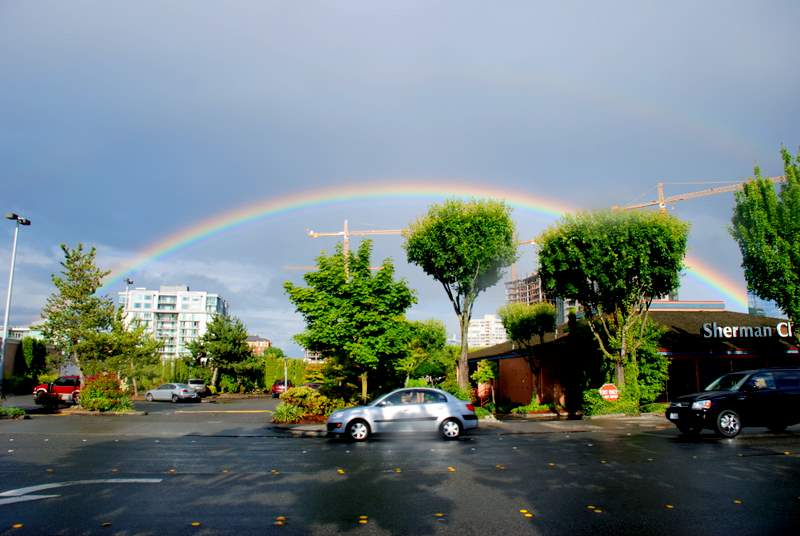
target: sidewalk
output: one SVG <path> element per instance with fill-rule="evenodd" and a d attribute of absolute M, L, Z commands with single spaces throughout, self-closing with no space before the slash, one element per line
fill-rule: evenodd
<path fill-rule="evenodd" d="M 599 416 L 580 420 L 554 419 L 537 419 L 515 418 L 500 420 L 495 419 L 491 420 L 485 419 L 480 420 L 478 429 L 467 432 L 468 435 L 509 435 L 595 432 L 622 425 L 637 425 L 646 427 L 651 429 L 667 423 L 663 416 L 659 414 L 644 414 L 637 417 L 619 415 Z M 327 437 L 326 424 L 272 424 L 271 428 L 276 431 L 286 433 L 296 437 Z"/>

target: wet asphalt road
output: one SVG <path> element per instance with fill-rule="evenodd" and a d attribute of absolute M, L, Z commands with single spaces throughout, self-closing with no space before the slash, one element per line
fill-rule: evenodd
<path fill-rule="evenodd" d="M 659 418 L 594 420 L 589 423 L 554 423 L 534 433 L 509 434 L 487 427 L 459 442 L 445 442 L 434 436 L 381 438 L 361 445 L 320 438 L 294 438 L 270 428 L 268 413 L 238 413 L 267 408 L 268 401 L 243 401 L 222 406 L 237 413 L 208 412 L 210 404 L 179 405 L 142 417 L 77 417 L 39 416 L 27 421 L 0 421 L 0 492 L 38 485 L 87 480 L 153 479 L 159 482 L 97 482 L 11 493 L 21 496 L 56 495 L 50 498 L 2 504 L 10 495 L 0 493 L 0 534 L 546 534 L 792 534 L 800 530 L 800 426 L 781 434 L 770 434 L 761 429 L 747 430 L 736 440 L 719 440 L 707 432 L 699 440 L 682 440 L 671 426 Z"/>

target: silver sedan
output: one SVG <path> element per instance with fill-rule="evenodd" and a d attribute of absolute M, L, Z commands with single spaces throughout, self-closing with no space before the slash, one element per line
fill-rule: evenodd
<path fill-rule="evenodd" d="M 340 435 L 356 441 L 365 441 L 372 433 L 399 432 L 431 432 L 438 431 L 446 439 L 457 439 L 465 430 L 478 428 L 478 420 L 472 404 L 467 401 L 460 400 L 445 391 L 431 388 L 403 388 L 378 397 L 372 404 L 336 411 L 327 419 L 327 432 Z"/>
<path fill-rule="evenodd" d="M 172 401 L 174 403 L 183 400 L 200 401 L 200 395 L 192 388 L 189 385 L 180 383 L 167 383 L 146 392 L 145 399 L 150 402 L 156 400 Z"/>

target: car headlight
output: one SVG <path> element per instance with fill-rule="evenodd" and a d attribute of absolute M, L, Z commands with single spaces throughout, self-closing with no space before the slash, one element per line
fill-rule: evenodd
<path fill-rule="evenodd" d="M 695 410 L 707 409 L 711 408 L 712 404 L 712 400 L 702 400 L 700 401 L 696 401 L 692 403 L 692 409 Z"/>

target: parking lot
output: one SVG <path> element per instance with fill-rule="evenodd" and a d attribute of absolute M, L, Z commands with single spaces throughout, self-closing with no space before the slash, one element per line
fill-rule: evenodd
<path fill-rule="evenodd" d="M 33 416 L 30 420 L 0 421 L 0 471 L 4 483 L 0 492 L 0 527 L 16 534 L 261 534 L 265 533 L 334 534 L 359 531 L 374 534 L 525 534 L 561 534 L 569 532 L 749 534 L 786 533 L 797 528 L 800 502 L 800 426 L 778 435 L 759 429 L 747 430 L 735 440 L 718 440 L 709 431 L 694 441 L 680 437 L 674 427 L 658 416 L 531 423 L 522 421 L 497 425 L 482 423 L 480 430 L 452 443 L 433 435 L 380 437 L 361 445 L 319 437 L 296 437 L 271 425 L 269 412 L 277 401 L 261 399 L 211 403 L 136 405 L 149 414 L 123 417 Z"/>

